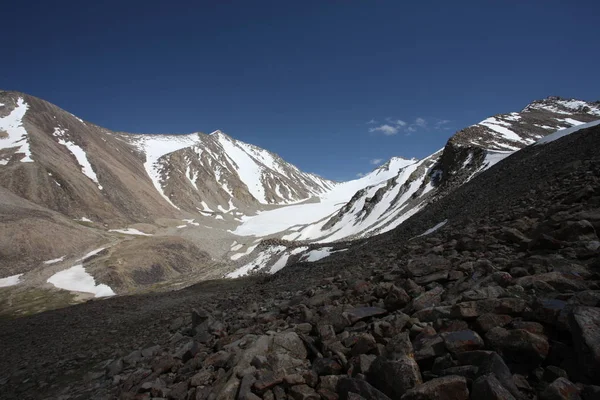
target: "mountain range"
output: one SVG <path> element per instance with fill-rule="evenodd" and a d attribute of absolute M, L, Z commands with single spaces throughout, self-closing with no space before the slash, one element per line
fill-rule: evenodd
<path fill-rule="evenodd" d="M 299 261 L 313 262 L 348 248 L 354 240 L 363 239 L 392 230 L 430 204 L 435 203 L 513 153 L 554 132 L 600 119 L 600 103 L 554 97 L 532 102 L 520 111 L 496 115 L 456 132 L 442 149 L 421 160 L 395 157 L 358 180 L 337 183 L 300 170 L 272 152 L 235 139 L 222 132 L 181 134 L 134 134 L 112 131 L 81 119 L 39 98 L 16 92 L 2 91 L 0 95 L 0 231 L 0 285 L 8 287 L 1 294 L 11 301 L 8 313 L 25 314 L 76 302 L 93 297 L 180 288 L 202 280 L 264 272 L 272 273 Z M 29 300 L 25 293 L 35 293 L 36 301 Z"/>

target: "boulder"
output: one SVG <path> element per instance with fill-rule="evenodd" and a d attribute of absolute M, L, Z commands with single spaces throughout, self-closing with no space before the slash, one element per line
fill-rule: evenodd
<path fill-rule="evenodd" d="M 344 377 L 339 380 L 337 388 L 340 400 L 347 400 L 350 393 L 355 393 L 367 399 L 378 400 L 392 400 L 383 393 L 372 386 L 368 382 L 361 380 Z"/>
<path fill-rule="evenodd" d="M 442 333 L 441 336 L 443 339 L 446 347 L 450 353 L 455 354 L 462 353 L 462 352 L 478 350 L 484 347 L 483 339 L 475 332 L 471 330 L 461 330 L 452 332 Z"/>
<path fill-rule="evenodd" d="M 572 313 L 569 317 L 569 324 L 573 339 L 576 354 L 579 361 L 579 366 L 583 374 L 593 381 L 596 382 L 600 381 L 600 308 L 596 307 L 581 306 L 574 309 Z"/>
<path fill-rule="evenodd" d="M 472 385 L 471 396 L 474 399 L 497 400 L 516 400 L 514 396 L 503 386 L 493 374 L 487 374 L 476 379 Z"/>
<path fill-rule="evenodd" d="M 508 359 L 514 362 L 529 365 L 539 365 L 547 356 L 549 352 L 549 344 L 547 338 L 542 335 L 537 335 L 522 329 L 508 330 L 500 327 L 496 327 L 487 332 L 485 336 L 487 341 L 491 347 L 500 352 Z"/>
<path fill-rule="evenodd" d="M 436 378 L 431 380 L 408 391 L 402 396 L 402 400 L 469 400 L 469 392 L 467 386 L 467 382 L 465 378 L 460 376 L 444 376 L 446 377 Z"/>
<path fill-rule="evenodd" d="M 562 377 L 557 379 L 552 383 L 540 394 L 539 399 L 542 400 L 581 400 L 580 393 L 581 389 L 567 379 Z"/>

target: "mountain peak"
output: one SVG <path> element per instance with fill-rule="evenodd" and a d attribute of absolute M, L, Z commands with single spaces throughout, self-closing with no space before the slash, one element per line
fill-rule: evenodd
<path fill-rule="evenodd" d="M 589 102 L 577 99 L 571 98 L 568 99 L 557 96 L 550 96 L 544 99 L 534 101 L 525 107 L 521 112 L 542 111 L 546 111 L 561 114 L 588 114 L 600 116 L 600 102 Z"/>

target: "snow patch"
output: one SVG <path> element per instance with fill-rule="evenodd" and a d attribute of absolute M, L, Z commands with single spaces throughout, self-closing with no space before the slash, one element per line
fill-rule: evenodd
<path fill-rule="evenodd" d="M 16 285 L 20 283 L 20 277 L 24 274 L 19 274 L 15 275 L 3 278 L 0 278 L 0 287 L 7 287 Z"/>
<path fill-rule="evenodd" d="M 98 179 L 88 159 L 85 151 L 81 147 L 74 143 L 63 139 L 59 139 L 59 143 L 67 148 L 75 157 L 81 168 L 83 173 L 96 184 L 101 191 L 103 188 L 99 183 Z"/>
<path fill-rule="evenodd" d="M 549 143 L 583 129 L 589 128 L 595 126 L 600 125 L 600 120 L 596 120 L 598 121 L 594 121 L 584 124 L 579 124 L 579 125 L 557 131 L 554 133 L 544 137 L 536 142 L 535 145 L 537 145 Z"/>
<path fill-rule="evenodd" d="M 22 120 L 29 107 L 22 98 L 18 98 L 16 107 L 12 110 L 10 114 L 4 117 L 0 118 L 0 131 L 4 131 L 8 136 L 4 138 L 0 138 L 0 149 L 18 147 L 15 153 L 22 153 L 25 155 L 19 162 L 33 162 L 29 144 L 27 132 L 23 126 Z M 9 160 L 0 160 L 0 165 L 6 165 Z"/>
<path fill-rule="evenodd" d="M 111 232 L 115 232 L 130 235 L 150 236 L 154 235 L 145 233 L 133 228 L 127 228 L 125 229 L 112 229 L 108 231 Z"/>
<path fill-rule="evenodd" d="M 448 221 L 449 220 L 445 220 L 437 224 L 433 227 L 427 230 L 421 234 L 416 237 L 421 237 L 429 235 L 433 233 L 445 225 Z"/>
<path fill-rule="evenodd" d="M 43 263 L 47 265 L 49 265 L 57 263 L 63 261 L 65 258 L 65 256 L 62 256 L 62 257 L 45 261 Z"/>
<path fill-rule="evenodd" d="M 61 289 L 80 292 L 91 293 L 95 295 L 95 297 L 104 297 L 116 295 L 115 293 L 108 285 L 102 284 L 97 285 L 94 278 L 89 274 L 81 264 L 79 264 L 67 269 L 59 272 L 50 277 L 47 281 L 56 287 Z"/>

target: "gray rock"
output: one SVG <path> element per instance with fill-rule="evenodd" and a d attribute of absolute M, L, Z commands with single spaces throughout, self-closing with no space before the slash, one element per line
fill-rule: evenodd
<path fill-rule="evenodd" d="M 580 393 L 581 392 L 580 388 L 565 378 L 561 378 L 563 377 L 557 379 L 552 383 L 540 394 L 539 399 L 542 400 L 581 400 Z"/>
<path fill-rule="evenodd" d="M 343 315 L 347 318 L 350 324 L 354 324 L 359 321 L 376 316 L 384 315 L 388 313 L 388 311 L 382 308 L 376 307 L 360 307 L 354 308 L 346 311 Z"/>
<path fill-rule="evenodd" d="M 460 376 L 448 376 L 444 377 L 433 379 L 408 391 L 402 396 L 402 400 L 469 400 L 469 392 L 467 386 L 467 382 L 465 378 Z"/>
<path fill-rule="evenodd" d="M 591 379 L 596 382 L 600 381 L 600 308 L 594 307 L 581 306 L 576 308 L 569 317 L 569 323 L 574 343 L 575 351 L 579 361 L 579 366 L 582 372 Z"/>
<path fill-rule="evenodd" d="M 312 388 L 305 384 L 296 385 L 291 387 L 289 391 L 289 395 L 295 400 L 320 400 L 320 396 Z"/>
<path fill-rule="evenodd" d="M 444 292 L 444 289 L 441 287 L 436 287 L 422 294 L 416 298 L 412 302 L 412 310 L 417 311 L 427 308 L 433 307 L 438 305 L 441 301 L 441 296 Z"/>
<path fill-rule="evenodd" d="M 470 351 L 478 350 L 484 347 L 483 339 L 475 332 L 470 330 L 462 330 L 460 331 L 442 333 L 441 335 L 448 351 L 454 354 Z"/>
<path fill-rule="evenodd" d="M 502 353 L 504 357 L 515 362 L 533 366 L 538 365 L 546 358 L 549 352 L 549 343 L 545 336 L 534 334 L 522 329 L 508 330 L 500 327 L 496 327 L 487 332 L 485 336 L 487 341 L 492 348 Z"/>
<path fill-rule="evenodd" d="M 372 386 L 368 382 L 361 380 L 344 377 L 339 380 L 337 390 L 338 391 L 340 400 L 347 400 L 350 393 L 355 393 L 367 399 L 378 400 L 392 400 L 383 393 Z"/>
<path fill-rule="evenodd" d="M 516 400 L 514 396 L 503 386 L 493 374 L 487 374 L 489 375 L 482 376 L 475 380 L 472 386 L 471 397 L 474 399 L 497 400 Z"/>
<path fill-rule="evenodd" d="M 420 371 L 414 357 L 408 356 L 397 356 L 393 361 L 380 356 L 373 362 L 367 375 L 368 382 L 391 398 L 399 398 L 408 390 L 422 383 L 422 379 Z"/>

